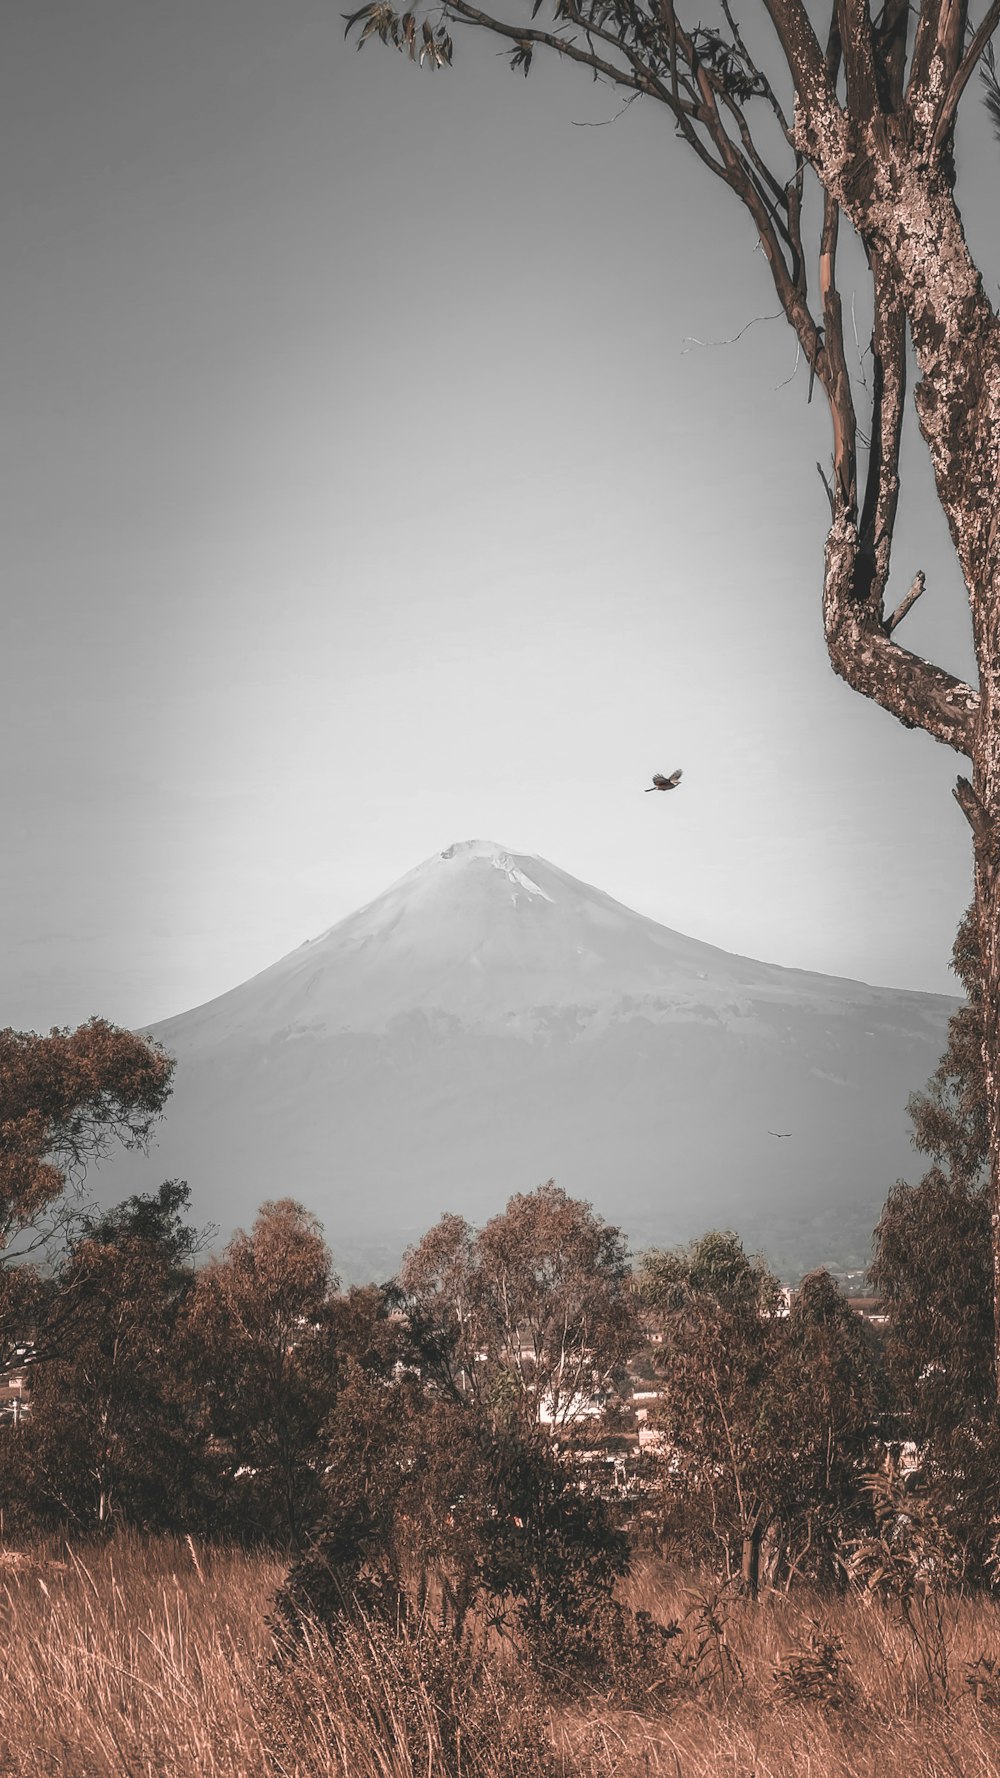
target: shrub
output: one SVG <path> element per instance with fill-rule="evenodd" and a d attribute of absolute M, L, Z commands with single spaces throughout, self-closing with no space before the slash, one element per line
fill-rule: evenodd
<path fill-rule="evenodd" d="M 818 1705 L 823 1711 L 839 1710 L 855 1703 L 857 1689 L 850 1674 L 842 1639 L 830 1630 L 814 1623 L 805 1644 L 794 1647 L 774 1666 L 774 1690 L 783 1702 Z"/>

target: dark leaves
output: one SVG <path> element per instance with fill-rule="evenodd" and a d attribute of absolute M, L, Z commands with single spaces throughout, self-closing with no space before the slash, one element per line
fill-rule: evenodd
<path fill-rule="evenodd" d="M 698 59 L 711 70 L 722 90 L 735 100 L 742 102 L 765 93 L 766 87 L 760 75 L 740 49 L 726 42 L 716 33 L 699 26 L 691 33 L 691 40 Z"/>
<path fill-rule="evenodd" d="M 529 72 L 533 56 L 533 44 L 530 40 L 522 39 L 517 41 L 515 49 L 511 53 L 510 62 L 511 70 L 521 67 L 526 78 Z"/>
<path fill-rule="evenodd" d="M 451 65 L 453 48 L 451 40 L 444 28 L 439 26 L 436 33 L 425 18 L 422 27 L 423 42 L 419 54 L 419 61 L 422 65 L 426 57 L 431 67 Z"/>
<path fill-rule="evenodd" d="M 427 61 L 431 67 L 451 66 L 454 46 L 444 26 L 434 29 L 425 18 L 421 28 L 422 43 L 418 54 L 416 42 L 416 16 L 410 11 L 400 16 L 386 0 L 371 0 L 353 14 L 341 14 L 345 21 L 345 37 L 364 20 L 357 44 L 358 50 L 370 37 L 377 36 L 384 43 L 392 43 L 400 52 L 407 51 L 411 60 Z"/>
<path fill-rule="evenodd" d="M 371 2 L 350 15 L 340 15 L 346 20 L 345 37 L 363 18 L 366 22 L 357 43 L 358 49 L 369 37 L 377 34 L 382 42 L 395 41 L 398 46 L 399 20 L 393 9 L 383 0 L 369 0 Z"/>
<path fill-rule="evenodd" d="M 985 89 L 984 101 L 998 140 L 1000 140 L 1000 81 L 997 77 L 995 55 L 992 43 L 988 43 L 983 54 L 983 66 L 980 70 Z"/>

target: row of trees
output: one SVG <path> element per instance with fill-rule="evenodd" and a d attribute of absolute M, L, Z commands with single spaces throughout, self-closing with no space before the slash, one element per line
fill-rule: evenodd
<path fill-rule="evenodd" d="M 946 1338 L 916 1354 L 903 1289 L 888 1344 L 880 1343 L 825 1272 L 810 1274 L 786 1306 L 777 1279 L 729 1233 L 709 1234 L 685 1250 L 649 1252 L 632 1274 L 620 1232 L 552 1185 L 516 1197 L 479 1232 L 447 1216 L 409 1253 L 396 1284 L 340 1291 L 319 1224 L 290 1199 L 263 1206 L 252 1228 L 199 1266 L 186 1185 L 168 1181 L 157 1193 L 84 1218 L 61 1261 L 33 1290 L 38 1360 L 32 1368 L 32 1414 L 6 1433 L 1 1487 L 6 1522 L 101 1530 L 123 1524 L 267 1541 L 305 1553 L 320 1532 L 318 1573 L 359 1578 L 379 1550 L 379 1590 L 399 1588 L 416 1537 L 460 1619 L 498 1554 L 486 1558 L 482 1540 L 502 1497 L 511 1507 L 491 1542 L 518 1517 L 542 1546 L 555 1548 L 553 1521 L 573 1498 L 573 1445 L 596 1434 L 577 1409 L 596 1392 L 627 1405 L 634 1366 L 653 1370 L 660 1393 L 653 1417 L 665 1443 L 650 1463 L 634 1525 L 661 1545 L 699 1554 L 756 1589 L 763 1558 L 770 1579 L 837 1578 L 849 1543 L 872 1527 L 866 1480 L 898 1439 L 915 1436 L 930 1444 L 928 1473 L 959 1519 L 968 1572 L 985 1573 L 997 1493 L 993 1440 L 990 1318 L 978 1302 L 979 1332 L 947 1317 L 947 1306 L 902 1269 L 895 1275 L 925 1320 L 939 1311 Z M 883 1268 L 940 1205 L 936 1179 L 887 1209 L 879 1251 Z M 978 1262 L 988 1274 L 988 1224 L 979 1223 Z"/>

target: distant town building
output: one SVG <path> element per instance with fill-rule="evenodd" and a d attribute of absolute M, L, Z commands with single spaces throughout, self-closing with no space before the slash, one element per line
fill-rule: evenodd
<path fill-rule="evenodd" d="M 15 1363 L 0 1375 L 0 1423 L 19 1424 L 21 1420 L 30 1410 L 30 1389 L 29 1372 L 32 1353 L 29 1345 L 15 1348 Z"/>

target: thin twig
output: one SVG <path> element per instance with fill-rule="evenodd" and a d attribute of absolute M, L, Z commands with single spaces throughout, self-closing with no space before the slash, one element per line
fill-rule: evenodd
<path fill-rule="evenodd" d="M 833 491 L 831 484 L 824 471 L 821 464 L 817 460 L 816 467 L 824 486 L 830 506 L 832 516 L 836 517 L 836 509 Z"/>
<path fill-rule="evenodd" d="M 639 96 L 638 92 L 632 92 L 618 110 L 611 117 L 599 120 L 571 120 L 573 127 L 605 127 L 613 123 L 624 114 Z"/>
<path fill-rule="evenodd" d="M 731 345 L 737 342 L 748 329 L 759 322 L 766 322 L 780 319 L 784 319 L 784 310 L 774 315 L 757 316 L 748 321 L 734 336 L 726 339 L 705 341 L 693 336 L 684 336 L 685 344 L 685 352 L 681 355 L 686 355 L 692 346 L 697 346 L 702 348 Z"/>

